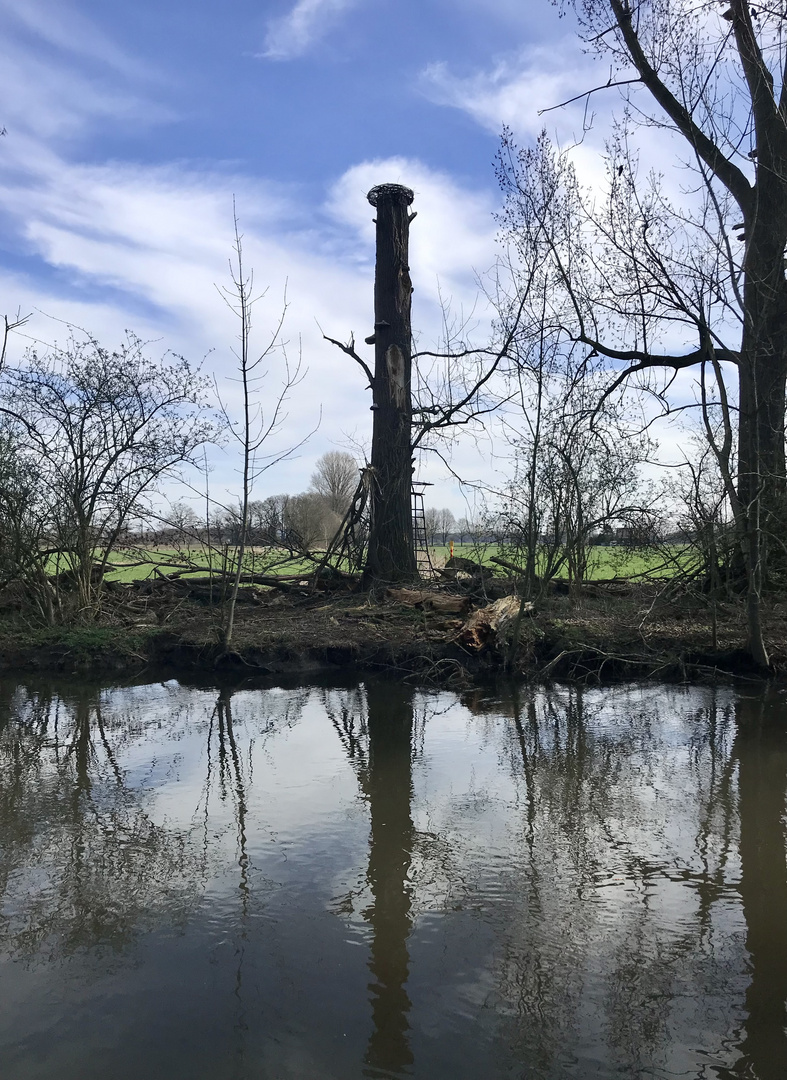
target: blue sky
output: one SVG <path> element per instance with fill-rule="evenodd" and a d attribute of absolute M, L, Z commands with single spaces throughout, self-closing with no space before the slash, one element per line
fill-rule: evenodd
<path fill-rule="evenodd" d="M 322 341 L 320 332 L 363 340 L 372 324 L 373 227 L 365 193 L 376 182 L 399 181 L 414 187 L 419 216 L 412 229 L 415 325 L 428 341 L 440 331 L 439 291 L 458 311 L 473 312 L 481 336 L 488 318 L 476 281 L 494 262 L 497 195 L 492 167 L 498 136 L 504 121 L 526 142 L 542 128 L 538 110 L 588 87 L 593 78 L 572 27 L 547 0 L 238 0 L 234 3 L 137 0 L 127 5 L 95 0 L 0 0 L 0 124 L 8 128 L 0 149 L 0 312 L 35 311 L 26 333 L 42 341 L 63 340 L 63 326 L 47 316 L 83 325 L 111 346 L 127 327 L 153 342 L 151 353 L 172 349 L 200 361 L 222 381 L 231 371 L 234 327 L 218 296 L 231 252 L 233 195 L 258 285 L 270 288 L 258 312 L 259 336 L 278 313 L 286 282 L 290 350 L 301 348 L 308 373 L 290 409 L 289 436 L 294 443 L 322 417 L 319 429 L 298 455 L 262 481 L 258 495 L 305 489 L 315 460 L 324 450 L 368 441 L 371 420 L 362 377 L 350 361 Z M 460 496 L 431 461 L 420 475 L 438 482 L 434 501 L 464 512 Z M 455 449 L 458 471 L 478 477 L 494 447 Z M 579 127 L 580 113 L 571 108 L 550 116 L 566 137 Z M 232 486 L 232 462 L 218 455 L 219 482 Z M 26 341 L 20 337 L 13 347 L 18 358 Z"/>

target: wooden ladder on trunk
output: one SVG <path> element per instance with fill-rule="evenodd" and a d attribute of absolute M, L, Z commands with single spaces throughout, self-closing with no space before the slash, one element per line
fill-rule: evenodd
<path fill-rule="evenodd" d="M 426 569 L 433 576 L 434 570 L 431 562 L 425 518 L 424 497 L 424 487 L 433 485 L 427 482 L 418 482 L 414 481 L 411 488 L 412 504 L 413 543 L 416 560 L 420 573 Z"/>

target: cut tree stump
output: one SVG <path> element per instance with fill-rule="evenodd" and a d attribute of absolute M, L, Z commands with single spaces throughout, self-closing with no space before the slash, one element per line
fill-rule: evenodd
<path fill-rule="evenodd" d="M 519 614 L 521 602 L 520 598 L 512 595 L 500 598 L 491 604 L 472 613 L 453 640 L 457 643 L 475 652 L 479 652 L 490 645 L 503 646 L 509 632 L 513 627 Z M 522 609 L 524 613 L 533 610 L 533 603 L 527 602 Z"/>

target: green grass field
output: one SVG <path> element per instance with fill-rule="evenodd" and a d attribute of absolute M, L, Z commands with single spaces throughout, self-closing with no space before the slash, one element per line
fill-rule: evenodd
<path fill-rule="evenodd" d="M 218 573 L 227 567 L 226 556 L 214 549 L 211 558 L 205 549 L 182 550 L 161 546 L 116 551 L 109 559 L 118 567 L 107 575 L 109 581 L 130 582 L 175 573 L 184 577 L 203 577 L 212 569 Z M 666 577 L 673 575 L 678 565 L 689 567 L 691 558 L 689 549 L 669 548 L 667 560 L 661 550 L 598 546 L 591 548 L 587 580 L 611 578 Z M 308 574 L 316 565 L 308 560 L 288 558 L 285 552 L 255 550 L 247 553 L 243 570 L 248 573 L 281 575 Z M 505 573 L 490 560 L 500 552 L 497 544 L 455 544 L 453 553 L 493 567 Z M 437 545 L 429 550 L 433 567 L 442 567 L 449 557 L 449 546 Z M 566 574 L 563 568 L 556 576 L 564 579 Z M 230 548 L 229 556 L 232 567 L 232 553 Z"/>
<path fill-rule="evenodd" d="M 211 571 L 220 572 L 226 569 L 234 569 L 233 553 L 231 548 L 226 558 L 221 551 L 210 552 L 201 548 L 186 551 L 167 547 L 148 548 L 116 551 L 110 557 L 109 563 L 119 567 L 107 574 L 108 581 L 129 582 L 176 573 L 184 577 L 203 577 Z M 244 572 L 260 574 L 271 573 L 277 575 L 307 573 L 315 566 L 309 560 L 289 559 L 283 552 L 252 551 L 247 553 L 244 563 Z"/>
<path fill-rule="evenodd" d="M 689 568 L 692 555 L 690 549 L 675 547 L 668 549 L 668 560 L 662 550 L 599 545 L 591 548 L 586 581 L 618 577 L 626 579 L 645 576 L 666 577 L 673 576 L 678 566 Z M 454 543 L 454 555 L 470 558 L 485 565 L 496 566 L 490 559 L 501 552 L 496 544 L 458 544 Z M 433 565 L 442 567 L 449 558 L 449 546 L 438 545 L 429 550 Z M 556 576 L 560 579 L 566 578 L 566 571 L 563 567 Z M 501 567 L 496 568 L 501 572 L 505 572 Z"/>

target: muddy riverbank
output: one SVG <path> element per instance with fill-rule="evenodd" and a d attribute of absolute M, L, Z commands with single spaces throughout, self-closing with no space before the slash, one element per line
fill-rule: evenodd
<path fill-rule="evenodd" d="M 715 606 L 687 598 L 662 604 L 654 587 L 627 588 L 623 595 L 549 596 L 507 623 L 504 629 L 470 641 L 461 634 L 469 619 L 485 611 L 485 599 L 468 600 L 460 610 L 446 611 L 444 603 L 433 603 L 429 594 L 387 594 L 374 598 L 357 594 L 323 594 L 295 597 L 258 593 L 238 606 L 233 647 L 229 655 L 220 648 L 220 615 L 215 607 L 189 599 L 130 618 L 109 606 L 96 623 L 67 627 L 38 628 L 18 612 L 4 612 L 0 632 L 0 671 L 132 672 L 156 665 L 176 672 L 231 670 L 265 675 L 301 674 L 341 669 L 396 672 L 444 686 L 503 676 L 528 679 L 555 677 L 588 680 L 653 677 L 664 679 L 712 676 L 716 673 L 754 675 L 743 648 L 743 612 L 733 605 Z M 772 604 L 766 616 L 767 638 L 776 676 L 787 674 L 787 604 Z"/>

